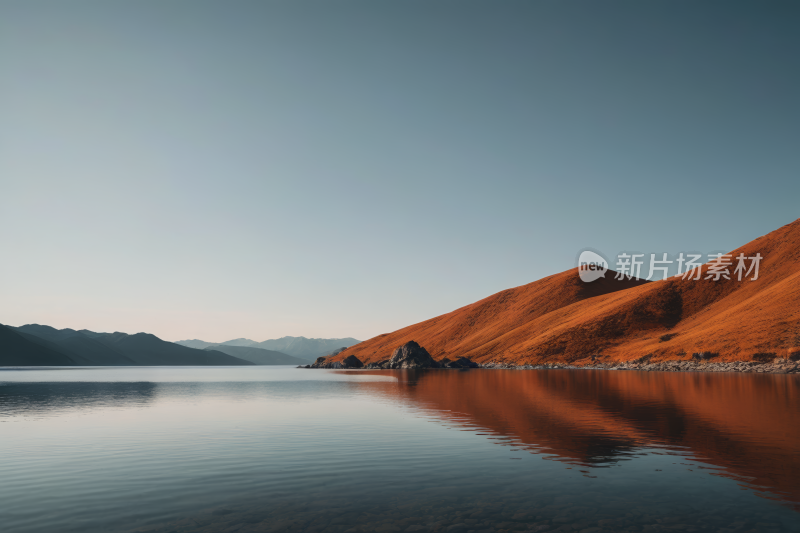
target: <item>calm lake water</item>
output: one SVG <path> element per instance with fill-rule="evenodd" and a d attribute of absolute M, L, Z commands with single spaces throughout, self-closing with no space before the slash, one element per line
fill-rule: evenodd
<path fill-rule="evenodd" d="M 226 532 L 562 531 L 591 533 L 629 531 L 800 532 L 800 380 L 797 376 L 548 370 L 335 371 L 271 367 L 199 368 L 115 368 L 0 370 L 0 529 L 4 532 Z"/>

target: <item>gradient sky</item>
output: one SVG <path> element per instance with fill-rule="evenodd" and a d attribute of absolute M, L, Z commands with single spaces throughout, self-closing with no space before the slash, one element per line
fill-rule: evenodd
<path fill-rule="evenodd" d="M 730 250 L 800 217 L 800 4 L 795 2 L 607 1 L 476 2 L 456 1 L 223 1 L 49 2 L 4 0 L 0 12 L 0 323 L 16 325 L 31 323 L 100 331 L 151 332 L 168 340 L 199 338 L 214 342 L 242 336 L 260 340 L 290 335 L 369 338 L 452 310 L 496 292 L 574 267 L 579 250 L 665 252 Z"/>

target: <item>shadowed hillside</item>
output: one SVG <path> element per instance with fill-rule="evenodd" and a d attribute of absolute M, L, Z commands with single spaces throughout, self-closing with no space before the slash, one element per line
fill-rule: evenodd
<path fill-rule="evenodd" d="M 247 365 L 254 364 L 215 350 L 199 350 L 182 346 L 162 340 L 154 335 L 146 333 L 139 333 L 132 335 L 118 332 L 114 333 L 96 333 L 81 329 L 81 332 L 114 350 L 128 357 L 139 365 Z"/>
<path fill-rule="evenodd" d="M 0 326 L 0 366 L 124 366 L 189 365 L 193 366 L 220 365 L 253 365 L 251 361 L 238 358 L 216 350 L 199 350 L 164 341 L 153 335 L 145 333 L 130 335 L 123 333 L 98 333 L 86 330 L 77 331 L 70 329 L 59 330 L 45 325 L 29 324 L 17 328 Z"/>
<path fill-rule="evenodd" d="M 296 337 L 281 337 L 283 338 L 268 340 L 252 345 L 253 347 L 277 351 L 296 357 L 312 360 L 320 356 L 326 355 L 337 349 L 344 347 L 348 347 L 359 342 L 358 340 L 351 338 L 331 339 Z"/>
<path fill-rule="evenodd" d="M 69 329 L 59 330 L 46 325 L 30 324 L 12 329 L 24 335 L 30 340 L 42 344 L 41 340 L 47 341 L 50 348 L 64 353 L 81 365 L 110 366 L 128 366 L 136 364 L 133 360 L 110 347 L 75 330 Z"/>
<path fill-rule="evenodd" d="M 211 346 L 215 346 L 215 343 L 208 342 L 197 339 L 186 340 L 177 341 L 174 343 L 187 347 L 197 349 L 204 349 Z"/>
<path fill-rule="evenodd" d="M 257 342 L 249 339 L 241 338 L 235 339 L 219 343 L 208 342 L 198 339 L 176 341 L 175 344 L 197 349 L 204 349 L 216 346 L 223 346 L 246 347 L 257 344 Z"/>
<path fill-rule="evenodd" d="M 205 349 L 207 350 L 215 350 L 253 363 L 257 365 L 308 365 L 311 361 L 291 356 L 281 352 L 243 346 L 223 345 L 215 345 Z"/>
<path fill-rule="evenodd" d="M 65 354 L 29 340 L 8 327 L 0 325 L 0 366 L 75 366 L 77 363 Z"/>

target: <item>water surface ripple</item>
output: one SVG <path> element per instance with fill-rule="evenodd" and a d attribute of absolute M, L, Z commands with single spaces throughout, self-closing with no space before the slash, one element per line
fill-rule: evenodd
<path fill-rule="evenodd" d="M 55 532 L 307 532 L 572 531 L 587 533 L 630 531 L 800 532 L 800 380 L 797 376 L 556 370 L 386 371 L 305 370 L 286 367 L 0 369 L 0 528 L 4 533 Z"/>

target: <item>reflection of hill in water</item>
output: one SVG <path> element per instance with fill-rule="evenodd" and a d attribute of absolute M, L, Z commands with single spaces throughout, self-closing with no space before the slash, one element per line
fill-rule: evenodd
<path fill-rule="evenodd" d="M 0 417 L 35 415 L 67 410 L 118 407 L 150 404 L 155 398 L 158 384 L 147 382 L 54 382 L 52 383 L 6 383 L 0 386 Z"/>
<path fill-rule="evenodd" d="M 0 419 L 18 416 L 47 416 L 78 409 L 118 408 L 153 405 L 157 400 L 219 397 L 220 401 L 270 398 L 296 402 L 337 398 L 345 388 L 353 393 L 379 397 L 429 413 L 459 429 L 475 431 L 495 441 L 537 451 L 569 463 L 602 467 L 637 456 L 643 447 L 691 456 L 721 468 L 712 472 L 741 480 L 776 497 L 800 504 L 800 380 L 797 376 L 765 375 L 571 371 L 501 371 L 476 370 L 411 372 L 357 371 L 357 375 L 398 376 L 399 382 L 334 381 L 236 382 L 59 382 L 39 383 L 7 382 L 0 386 Z"/>
<path fill-rule="evenodd" d="M 744 481 L 751 487 L 767 491 L 776 497 L 800 503 L 800 385 L 796 376 L 767 375 L 571 371 L 431 371 L 398 373 L 400 380 L 396 385 L 364 384 L 378 394 L 427 410 L 461 427 L 486 428 L 501 442 L 512 442 L 575 464 L 601 466 L 635 454 L 640 447 L 665 447 L 664 453 L 677 452 L 722 467 L 714 472 Z"/>

